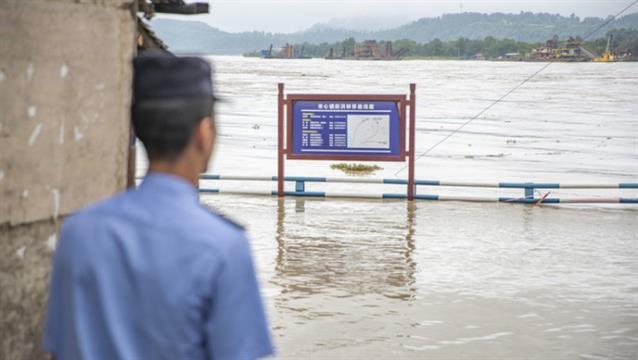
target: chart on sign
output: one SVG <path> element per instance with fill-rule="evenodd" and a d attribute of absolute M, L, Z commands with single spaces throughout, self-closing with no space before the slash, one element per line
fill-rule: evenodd
<path fill-rule="evenodd" d="M 377 156 L 398 157 L 400 153 L 401 122 L 399 116 L 397 103 L 390 101 L 304 101 L 294 101 L 291 121 L 292 131 L 292 156 L 298 155 L 309 156 Z"/>
<path fill-rule="evenodd" d="M 352 148 L 385 148 L 389 149 L 390 145 L 390 115 L 355 115 L 351 114 L 347 116 L 347 147 Z"/>

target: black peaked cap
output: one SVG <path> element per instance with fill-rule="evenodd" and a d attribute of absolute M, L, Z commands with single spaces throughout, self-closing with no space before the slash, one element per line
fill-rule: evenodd
<path fill-rule="evenodd" d="M 133 95 L 135 103 L 147 100 L 210 98 L 214 100 L 219 100 L 213 95 L 212 72 L 209 63 L 198 57 L 179 57 L 165 51 L 156 49 L 150 49 L 141 52 L 133 61 L 134 68 Z"/>

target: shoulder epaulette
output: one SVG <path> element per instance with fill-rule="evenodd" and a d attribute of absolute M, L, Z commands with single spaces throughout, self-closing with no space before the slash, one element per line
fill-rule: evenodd
<path fill-rule="evenodd" d="M 246 230 L 244 226 L 234 220 L 230 218 L 226 215 L 206 205 L 202 205 L 203 208 L 207 210 L 210 214 L 217 217 L 222 220 L 226 223 L 239 230 L 244 231 Z"/>

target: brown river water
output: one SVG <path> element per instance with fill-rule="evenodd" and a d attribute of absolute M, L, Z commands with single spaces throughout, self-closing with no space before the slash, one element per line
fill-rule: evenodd
<path fill-rule="evenodd" d="M 279 359 L 638 359 L 638 211 L 636 206 L 527 206 L 494 203 L 422 202 L 277 198 L 202 194 L 202 202 L 247 226 Z M 638 182 L 638 64 L 554 64 L 523 88 L 417 163 L 417 178 L 468 181 Z M 221 132 L 210 172 L 220 175 L 276 175 L 276 82 L 283 81 L 291 92 L 342 92 L 407 93 L 407 83 L 417 81 L 417 152 L 423 151 L 543 64 L 437 61 L 359 62 L 312 60 L 283 61 L 214 56 L 217 90 L 231 101 L 216 109 Z M 290 161 L 287 165 L 288 175 L 345 176 L 329 168 L 330 162 Z M 310 190 L 400 192 L 402 187 L 312 184 Z M 522 191 L 503 192 L 498 189 L 423 189 L 428 193 L 522 196 Z M 599 190 L 560 191 L 556 196 L 638 196 L 637 191 Z M 274 183 L 209 182 L 205 185 L 230 189 L 274 189 Z M 403 164 L 385 163 L 375 178 L 404 178 Z M 147 165 L 142 151 L 138 157 L 138 173 L 142 175 Z"/>

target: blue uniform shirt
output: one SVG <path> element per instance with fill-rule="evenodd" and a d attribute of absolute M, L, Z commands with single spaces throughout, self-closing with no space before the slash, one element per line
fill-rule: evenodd
<path fill-rule="evenodd" d="M 58 359 L 115 359 L 132 360 L 165 359 L 252 359 L 273 354 L 269 331 L 255 275 L 249 244 L 241 228 L 213 214 L 199 204 L 197 191 L 192 184 L 174 176 L 153 173 L 146 176 L 139 188 L 122 193 L 69 217 L 63 225 L 54 260 L 44 338 L 44 348 Z"/>

